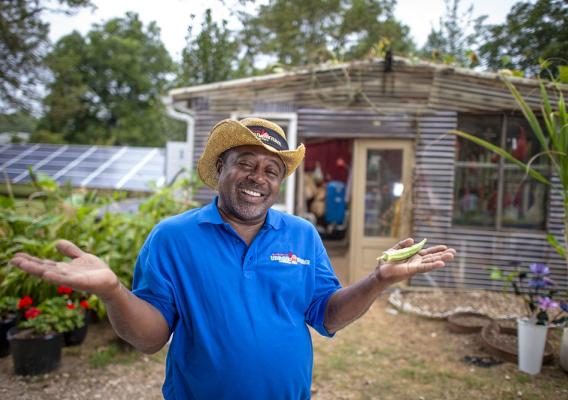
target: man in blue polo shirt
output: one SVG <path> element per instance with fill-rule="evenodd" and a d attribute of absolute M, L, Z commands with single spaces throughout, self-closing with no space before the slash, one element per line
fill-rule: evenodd
<path fill-rule="evenodd" d="M 304 145 L 290 151 L 284 132 L 277 124 L 261 119 L 250 118 L 240 121 L 224 120 L 212 129 L 204 152 L 198 163 L 198 172 L 203 181 L 220 193 L 209 205 L 174 216 L 158 224 L 149 235 L 137 259 L 132 292 L 121 286 L 116 276 L 104 262 L 67 241 L 60 241 L 57 246 L 62 253 L 74 259 L 69 263 L 41 260 L 23 253 L 16 254 L 11 263 L 26 271 L 55 283 L 97 294 L 105 303 L 110 321 L 118 334 L 143 352 L 152 353 L 162 348 L 173 334 L 168 354 L 163 394 L 166 399 L 309 399 L 313 359 L 309 325 L 322 335 L 330 336 L 365 313 L 381 291 L 389 285 L 418 273 L 442 267 L 455 256 L 455 251 L 442 245 L 426 249 L 409 259 L 398 262 L 381 262 L 368 277 L 346 288 L 341 288 L 316 230 L 305 220 L 270 209 L 277 199 L 282 181 L 294 171 L 304 157 Z M 405 247 L 413 244 L 413 239 L 406 239 L 396 246 Z"/>

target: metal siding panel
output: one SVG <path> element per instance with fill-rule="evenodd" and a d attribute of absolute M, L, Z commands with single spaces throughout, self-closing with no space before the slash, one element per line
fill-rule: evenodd
<path fill-rule="evenodd" d="M 207 111 L 199 111 L 194 114 L 195 121 L 194 144 L 194 164 L 193 169 L 197 172 L 197 162 L 204 150 L 210 130 L 220 121 L 224 119 L 230 118 L 230 113 L 223 113 Z M 206 204 L 210 202 L 216 194 L 216 192 L 204 185 L 196 191 L 193 199 L 202 204 Z"/>
<path fill-rule="evenodd" d="M 405 138 L 414 139 L 416 130 L 414 119 L 405 115 L 380 115 L 375 112 L 362 109 L 346 111 L 340 111 L 332 109 L 300 109 L 298 112 L 298 136 L 306 138 L 315 137 L 342 138 Z"/>

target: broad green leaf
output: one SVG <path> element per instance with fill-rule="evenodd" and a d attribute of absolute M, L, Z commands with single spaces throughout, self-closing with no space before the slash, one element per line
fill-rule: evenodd
<path fill-rule="evenodd" d="M 566 65 L 559 65 L 558 67 L 557 65 L 558 71 L 558 80 L 561 82 L 559 83 L 568 84 L 568 66 Z"/>
<path fill-rule="evenodd" d="M 15 203 L 13 199 L 9 197 L 0 195 L 0 208 L 5 209 L 14 209 Z"/>
<path fill-rule="evenodd" d="M 539 64 L 541 68 L 541 69 L 545 70 L 549 69 L 551 65 L 551 61 L 548 59 L 544 59 L 543 57 L 539 57 L 538 62 L 539 60 Z"/>
<path fill-rule="evenodd" d="M 552 109 L 544 83 L 540 81 L 539 86 L 542 101 L 543 117 L 547 128 L 548 134 L 551 139 L 554 149 L 558 151 L 564 151 L 562 146 L 560 145 L 561 141 L 557 136 L 555 122 L 554 113 Z"/>
<path fill-rule="evenodd" d="M 490 279 L 495 280 L 503 280 L 503 276 L 502 272 L 499 268 L 495 267 L 493 267 L 491 268 Z"/>
<path fill-rule="evenodd" d="M 547 240 L 551 245 L 558 253 L 562 258 L 566 258 L 566 253 L 565 249 L 561 246 L 554 236 L 550 233 L 548 233 L 547 236 Z"/>
<path fill-rule="evenodd" d="M 517 103 L 520 107 L 527 121 L 531 127 L 540 144 L 543 151 L 548 152 L 549 148 L 548 143 L 543 133 L 539 123 L 535 115 L 532 110 L 528 105 L 520 93 L 512 83 L 504 75 L 500 75 L 502 80 L 511 92 L 513 95 Z M 544 94 L 545 98 L 549 98 L 545 90 Z"/>

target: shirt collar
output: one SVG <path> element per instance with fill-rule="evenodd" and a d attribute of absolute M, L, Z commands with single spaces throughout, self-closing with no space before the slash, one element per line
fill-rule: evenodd
<path fill-rule="evenodd" d="M 222 225 L 226 223 L 222 218 L 218 210 L 217 204 L 218 196 L 215 196 L 213 200 L 207 205 L 202 208 L 196 221 L 200 224 L 204 223 L 208 223 L 216 225 Z M 281 213 L 271 208 L 267 211 L 267 216 L 263 227 L 267 227 L 269 226 L 276 230 L 280 229 L 285 222 L 282 217 Z"/>

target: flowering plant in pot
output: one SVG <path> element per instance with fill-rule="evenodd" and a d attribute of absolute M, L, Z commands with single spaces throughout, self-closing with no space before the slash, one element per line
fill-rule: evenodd
<path fill-rule="evenodd" d="M 63 333 L 84 325 L 84 317 L 82 311 L 67 299 L 61 296 L 47 299 L 35 308 L 31 298 L 25 297 L 20 300 L 21 307 L 20 312 L 23 316 L 16 326 L 8 332 L 15 373 L 21 375 L 30 375 L 46 373 L 56 368 L 59 364 L 61 356 L 61 349 L 63 342 Z"/>
<path fill-rule="evenodd" d="M 565 303 L 554 300 L 555 291 L 554 282 L 550 277 L 550 270 L 546 265 L 539 263 L 531 263 L 528 271 L 517 271 L 504 276 L 495 268 L 491 275 L 492 279 L 501 279 L 512 285 L 515 294 L 523 298 L 526 309 L 526 314 L 517 320 L 518 328 L 518 353 L 519 369 L 530 374 L 536 374 L 540 372 L 549 327 L 565 323 L 568 319 L 564 312 L 568 307 Z"/>
<path fill-rule="evenodd" d="M 67 301 L 67 309 L 71 310 L 77 315 L 82 317 L 82 322 L 73 324 L 74 328 L 64 331 L 64 344 L 67 346 L 72 346 L 81 344 L 85 339 L 87 334 L 89 317 L 88 311 L 90 308 L 89 302 L 84 295 L 65 286 L 59 286 L 57 289 L 57 293 Z"/>
<path fill-rule="evenodd" d="M 6 336 L 9 329 L 16 325 L 18 298 L 14 297 L 7 296 L 0 299 L 0 357 L 7 356 L 10 352 L 9 343 Z"/>

